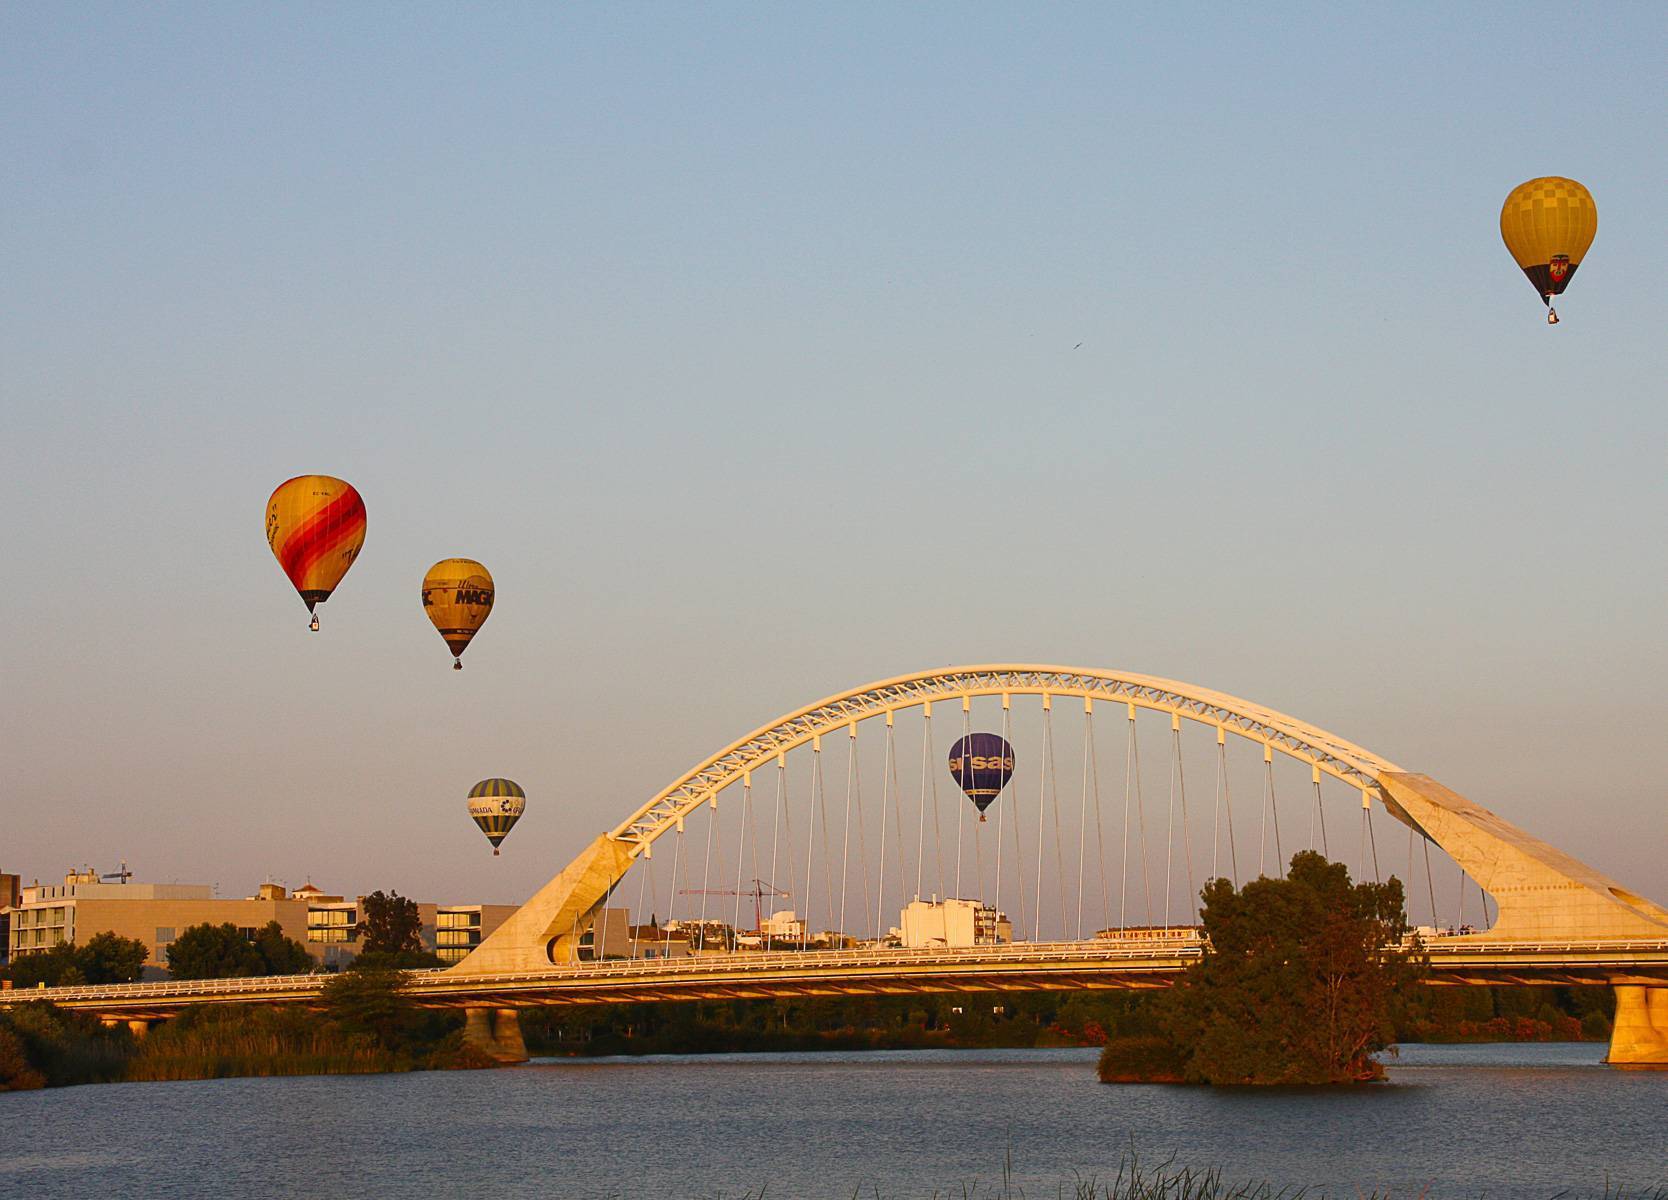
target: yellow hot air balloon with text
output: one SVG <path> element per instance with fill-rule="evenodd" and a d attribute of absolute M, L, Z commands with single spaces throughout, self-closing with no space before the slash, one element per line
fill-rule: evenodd
<path fill-rule="evenodd" d="M 1551 303 L 1552 296 L 1562 294 L 1595 238 L 1597 223 L 1596 205 L 1589 191 L 1577 181 L 1557 176 L 1532 179 L 1514 188 L 1507 198 L 1500 214 L 1501 233 L 1508 249 L 1548 308 L 1547 323 L 1558 324 L 1559 318 Z"/>
<path fill-rule="evenodd" d="M 494 584 L 490 573 L 480 562 L 465 558 L 450 558 L 434 564 L 423 579 L 422 596 L 424 610 L 454 655 L 454 668 L 462 670 L 461 655 L 490 614 L 494 599 Z"/>
<path fill-rule="evenodd" d="M 342 479 L 321 475 L 301 475 L 282 483 L 270 496 L 266 510 L 266 536 L 275 558 L 313 615 L 310 627 L 314 632 L 320 628 L 315 606 L 328 598 L 356 559 L 363 545 L 366 529 L 366 510 L 357 489 Z"/>

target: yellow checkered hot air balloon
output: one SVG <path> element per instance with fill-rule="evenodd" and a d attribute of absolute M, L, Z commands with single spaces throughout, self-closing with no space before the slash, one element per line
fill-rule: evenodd
<path fill-rule="evenodd" d="M 481 563 L 467 558 L 450 558 L 434 564 L 425 576 L 422 587 L 423 608 L 454 655 L 454 668 L 462 670 L 461 655 L 490 614 L 494 599 L 494 585 L 491 575 Z"/>
<path fill-rule="evenodd" d="M 471 788 L 468 797 L 468 810 L 470 816 L 492 844 L 494 857 L 500 853 L 499 846 L 523 814 L 527 802 L 523 789 L 513 781 L 505 778 L 490 778 L 479 782 Z"/>
<path fill-rule="evenodd" d="M 1557 324 L 1559 319 L 1550 299 L 1562 294 L 1595 238 L 1597 223 L 1596 205 L 1589 191 L 1577 181 L 1556 176 L 1532 179 L 1514 188 L 1507 198 L 1500 214 L 1501 233 L 1508 249 L 1548 308 L 1548 324 Z"/>
<path fill-rule="evenodd" d="M 275 558 L 313 615 L 311 630 L 320 629 L 315 607 L 330 596 L 361 551 L 366 531 L 366 511 L 358 491 L 346 481 L 325 475 L 303 475 L 284 482 L 270 496 L 266 510 L 266 536 Z"/>

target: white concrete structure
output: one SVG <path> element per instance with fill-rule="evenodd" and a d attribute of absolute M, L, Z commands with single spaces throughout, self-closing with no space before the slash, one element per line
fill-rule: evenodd
<path fill-rule="evenodd" d="M 902 910 L 900 930 L 902 945 L 906 948 L 953 948 L 1012 943 L 1012 926 L 1006 915 L 979 901 L 955 898 L 924 901 L 918 897 Z"/>

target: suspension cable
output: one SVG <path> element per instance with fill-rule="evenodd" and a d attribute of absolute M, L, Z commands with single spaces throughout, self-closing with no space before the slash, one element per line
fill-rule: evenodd
<path fill-rule="evenodd" d="M 1085 733 L 1088 749 L 1090 785 L 1093 791 L 1096 825 L 1100 891 L 1102 903 L 1102 928 L 1111 927 L 1107 864 L 1104 839 L 1104 823 L 1102 806 L 1098 783 L 1098 744 L 1094 733 L 1092 701 L 1086 700 L 1085 711 Z"/>
<path fill-rule="evenodd" d="M 1455 926 L 1456 930 L 1463 930 L 1463 917 L 1466 876 L 1463 866 L 1455 862 L 1459 872 L 1459 885 L 1456 909 L 1457 916 Z"/>
<path fill-rule="evenodd" d="M 1330 860 L 1329 845 L 1325 823 L 1324 808 L 1322 801 L 1322 778 L 1319 764 L 1315 763 L 1312 769 L 1313 773 L 1312 779 L 1315 793 L 1315 806 L 1320 828 L 1322 849 L 1322 854 Z"/>
<path fill-rule="evenodd" d="M 738 850 L 734 912 L 732 923 L 732 931 L 739 931 L 742 895 L 741 885 L 748 842 L 748 834 L 752 819 L 751 771 L 745 771 L 743 775 L 742 819 Z M 755 864 L 754 877 L 758 876 Z M 762 886 L 756 881 L 755 887 Z"/>
<path fill-rule="evenodd" d="M 1432 929 L 1439 928 L 1439 918 L 1434 893 L 1434 884 L 1432 876 L 1429 850 L 1430 840 L 1426 837 L 1423 844 L 1423 848 L 1432 920 Z"/>
<path fill-rule="evenodd" d="M 958 803 L 956 807 L 957 813 L 955 878 L 955 896 L 959 899 L 962 895 L 962 870 L 964 854 L 963 844 L 966 804 Z M 961 750 L 964 757 L 969 753 L 970 725 L 970 711 L 971 697 L 962 696 L 962 735 Z M 962 770 L 957 778 L 958 784 L 969 777 L 968 771 Z"/>
<path fill-rule="evenodd" d="M 812 889 L 814 862 L 815 818 L 818 804 L 821 779 L 821 736 L 815 735 L 812 742 L 811 802 L 808 807 L 807 830 L 807 855 L 804 898 L 805 909 L 802 927 L 801 950 L 808 949 L 811 919 Z"/>
<path fill-rule="evenodd" d="M 1198 894 L 1194 886 L 1195 875 L 1191 851 L 1191 836 L 1187 805 L 1184 768 L 1180 745 L 1180 723 L 1178 715 L 1172 713 L 1172 730 L 1176 756 L 1176 773 L 1184 847 L 1184 858 L 1187 874 L 1190 911 L 1197 915 Z M 1188 924 L 1195 924 L 1196 920 L 1190 919 Z"/>
<path fill-rule="evenodd" d="M 676 900 L 680 868 L 684 851 L 684 821 L 681 816 L 678 820 L 675 836 L 675 845 L 674 864 L 669 902 L 668 926 L 664 927 L 665 932 L 663 958 L 670 958 L 671 925 L 675 922 Z"/>
<path fill-rule="evenodd" d="M 712 855 L 714 829 L 718 823 L 717 808 L 718 796 L 715 791 L 710 798 L 711 812 L 707 825 L 707 831 L 698 933 L 701 949 L 705 950 L 705 936 L 707 907 L 710 885 L 710 870 Z"/>
<path fill-rule="evenodd" d="M 1382 882 L 1380 868 L 1376 848 L 1376 838 L 1374 830 L 1369 792 L 1364 787 L 1363 792 L 1363 806 L 1366 816 L 1368 842 L 1371 852 L 1372 861 L 1375 884 Z"/>
<path fill-rule="evenodd" d="M 1235 888 L 1239 886 L 1239 877 L 1237 867 L 1237 842 L 1234 832 L 1232 819 L 1231 782 L 1226 770 L 1225 739 L 1225 730 L 1219 726 L 1218 731 L 1219 760 L 1222 770 L 1222 795 L 1226 821 L 1226 827 L 1230 848 L 1230 858 Z"/>
<path fill-rule="evenodd" d="M 1137 822 L 1141 854 L 1142 879 L 1145 904 L 1145 922 L 1148 927 L 1152 927 L 1154 911 L 1151 898 L 1150 875 L 1144 813 L 1144 797 L 1139 752 L 1139 740 L 1136 734 L 1136 707 L 1132 702 L 1128 708 L 1129 729 L 1131 742 Z"/>
<path fill-rule="evenodd" d="M 1176 804 L 1176 773 L 1179 762 L 1179 716 L 1172 712 L 1172 746 L 1171 767 L 1169 775 L 1169 793 L 1166 816 L 1166 845 L 1164 887 L 1164 927 L 1168 928 L 1170 924 L 1173 881 L 1174 816 Z"/>
<path fill-rule="evenodd" d="M 1092 699 L 1084 697 L 1084 731 L 1080 799 L 1080 822 L 1077 911 L 1077 940 L 1083 940 L 1083 915 L 1084 887 L 1086 880 L 1087 821 L 1090 780 L 1090 764 L 1092 737 Z"/>
<path fill-rule="evenodd" d="M 1016 927 L 1022 931 L 1027 923 L 1027 911 L 1026 907 L 1028 892 L 1024 876 L 1025 856 L 1022 848 L 1021 827 L 1018 801 L 1020 792 L 1016 784 L 1012 792 L 1012 799 L 1008 807 L 1015 849 L 1013 858 L 1016 881 L 1017 914 L 1019 919 Z M 1010 738 L 1011 696 L 1003 694 L 1004 716 L 1004 738 Z"/>
<path fill-rule="evenodd" d="M 857 736 L 856 721 L 851 721 L 848 726 L 848 770 L 846 788 L 845 820 L 843 826 L 843 845 L 840 887 L 839 930 L 843 946 L 846 927 L 848 872 L 852 805 L 856 764 L 856 740 Z"/>
<path fill-rule="evenodd" d="M 1003 812 L 999 808 L 996 826 L 995 881 L 993 906 L 999 918 L 1002 910 L 1001 884 L 1002 880 L 1002 851 L 1003 847 L 1002 824 Z M 1011 747 L 1009 739 L 1010 729 L 1010 715 L 1008 697 L 1005 693 L 1002 698 L 1002 737 L 1004 745 Z M 1011 793 L 1005 808 L 1011 809 L 1015 806 Z"/>
<path fill-rule="evenodd" d="M 866 843 L 866 825 L 863 807 L 861 763 L 857 762 L 853 777 L 853 788 L 856 804 L 859 853 L 863 884 L 863 918 L 866 922 L 871 894 L 869 883 Z M 852 754 L 855 761 L 858 757 L 856 722 L 852 724 Z M 844 902 L 842 898 L 842 933 L 844 917 Z"/>
<path fill-rule="evenodd" d="M 884 927 L 883 923 L 888 803 L 893 797 L 893 786 L 895 779 L 895 758 L 893 712 L 888 709 L 886 716 L 885 752 L 883 766 L 882 810 L 880 816 L 880 843 L 878 883 L 875 911 L 875 938 L 882 939 Z"/>
<path fill-rule="evenodd" d="M 1045 823 L 1047 807 L 1048 762 L 1046 753 L 1042 756 L 1040 768 L 1035 891 L 1034 931 L 1033 940 L 1040 941 L 1041 903 Z M 1043 698 L 1045 729 L 1050 709 L 1050 699 L 1045 692 Z"/>
<path fill-rule="evenodd" d="M 1126 772 L 1121 853 L 1120 910 L 1119 929 L 1128 929 L 1127 908 L 1130 816 L 1132 803 L 1135 754 L 1135 708 L 1131 703 L 1128 707 L 1128 720 L 1126 742 Z"/>
<path fill-rule="evenodd" d="M 640 874 L 639 901 L 636 914 L 636 923 L 632 924 L 628 918 L 628 925 L 631 935 L 631 957 L 633 961 L 637 960 L 640 934 L 642 928 L 641 915 L 649 875 L 652 869 L 648 860 L 652 858 L 652 844 L 645 843 L 637 865 L 642 868 Z"/>
<path fill-rule="evenodd" d="M 919 900 L 922 890 L 924 859 L 926 810 L 927 802 L 927 765 L 930 741 L 931 721 L 931 701 L 923 703 L 922 759 L 917 847 L 917 874 L 915 892 L 915 899 Z"/>
<path fill-rule="evenodd" d="M 791 826 L 791 812 L 788 789 L 788 775 L 786 769 L 784 752 L 777 755 L 778 765 L 778 795 L 780 803 L 779 818 L 782 824 L 783 842 L 786 861 L 787 879 L 791 884 L 798 881 L 796 861 L 794 853 L 793 832 Z M 792 911 L 797 913 L 801 911 L 800 904 L 796 902 Z M 800 897 L 808 906 L 809 896 Z"/>
<path fill-rule="evenodd" d="M 1272 768 L 1272 745 L 1264 742 L 1265 784 L 1265 804 L 1263 816 L 1265 833 L 1270 813 L 1272 813 L 1274 842 L 1276 854 L 1277 877 L 1283 879 L 1285 875 L 1285 865 L 1279 827 L 1277 799 Z M 1259 874 L 1263 874 L 1262 845 L 1260 840 L 1259 865 Z"/>
<path fill-rule="evenodd" d="M 1061 819 L 1058 791 L 1058 771 L 1052 732 L 1052 696 L 1044 693 L 1044 723 L 1043 736 L 1049 795 L 1053 817 L 1056 851 L 1056 874 L 1062 936 L 1066 931 L 1067 913 Z"/>

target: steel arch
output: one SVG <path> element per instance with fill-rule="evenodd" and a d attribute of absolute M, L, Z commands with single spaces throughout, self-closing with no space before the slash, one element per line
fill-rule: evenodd
<path fill-rule="evenodd" d="M 1401 769 L 1374 753 L 1295 718 L 1243 699 L 1168 679 L 1132 673 L 1052 665 L 986 664 L 897 676 L 833 695 L 759 728 L 692 768 L 638 809 L 608 836 L 634 844 L 634 856 L 725 788 L 786 752 L 866 720 L 910 709 L 983 696 L 1037 695 L 1114 702 L 1216 727 L 1293 757 L 1384 800 L 1378 777 Z M 1418 825 L 1392 804 L 1385 809 L 1414 828 Z"/>

